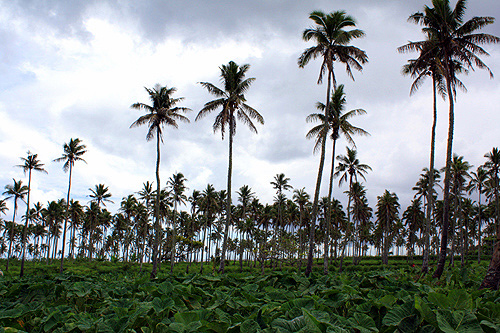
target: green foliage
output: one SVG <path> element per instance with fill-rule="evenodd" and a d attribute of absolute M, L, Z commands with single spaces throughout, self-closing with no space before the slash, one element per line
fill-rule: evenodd
<path fill-rule="evenodd" d="M 500 328 L 500 291 L 477 290 L 480 281 L 463 276 L 460 270 L 452 271 L 448 282 L 425 279 L 415 282 L 411 271 L 397 270 L 321 275 L 313 273 L 309 278 L 294 272 L 277 272 L 260 275 L 230 273 L 223 275 L 180 274 L 163 276 L 150 280 L 146 274 L 137 274 L 133 265 L 126 269 L 125 263 L 102 263 L 68 266 L 82 272 L 102 266 L 97 274 L 68 273 L 61 275 L 52 272 L 21 278 L 6 276 L 0 279 L 0 332 L 217 332 L 452 332 L 498 332 Z M 105 272 L 114 266 L 115 272 Z"/>

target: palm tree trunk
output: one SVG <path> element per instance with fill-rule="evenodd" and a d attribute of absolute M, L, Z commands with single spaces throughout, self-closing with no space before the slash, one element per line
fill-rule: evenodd
<path fill-rule="evenodd" d="M 29 215 L 30 195 L 31 174 L 32 169 L 29 169 L 28 191 L 27 200 L 27 206 L 25 220 L 25 224 L 23 229 L 22 248 L 22 257 L 20 271 L 20 277 L 23 277 L 24 273 L 25 254 L 26 248 L 26 243 L 27 231 L 29 220 Z"/>
<path fill-rule="evenodd" d="M 324 246 L 324 275 L 328 274 L 328 266 L 329 248 L 330 234 L 331 216 L 332 212 L 331 208 L 332 204 L 331 204 L 333 188 L 333 182 L 335 162 L 335 157 L 336 139 L 333 140 L 332 155 L 332 159 L 330 176 L 329 185 L 329 189 L 327 205 L 326 228 L 327 228 L 326 232 L 326 236 Z"/>
<path fill-rule="evenodd" d="M 477 256 L 478 265 L 481 261 L 481 236 L 482 238 L 481 229 L 481 225 L 482 221 L 481 214 L 481 191 L 482 189 L 480 185 L 479 187 L 479 202 L 478 221 L 478 258 Z"/>
<path fill-rule="evenodd" d="M 229 160 L 228 165 L 227 188 L 227 197 L 226 220 L 222 249 L 221 258 L 219 269 L 219 273 L 224 273 L 225 263 L 225 259 L 227 247 L 227 243 L 229 228 L 231 224 L 231 187 L 232 169 L 233 139 L 234 131 L 233 116 L 232 111 L 230 115 L 229 130 Z"/>
<path fill-rule="evenodd" d="M 15 219 L 17 208 L 17 199 L 15 196 L 14 201 L 14 209 L 12 223 L 10 238 L 9 243 L 8 255 L 6 265 L 6 271 L 8 271 L 10 258 L 11 256 L 12 245 L 14 236 L 15 224 Z"/>
<path fill-rule="evenodd" d="M 152 259 L 153 265 L 152 270 L 150 276 L 151 279 L 155 278 L 157 273 L 158 267 L 158 256 L 159 240 L 160 232 L 159 209 L 160 187 L 160 177 L 159 173 L 160 159 L 160 130 L 161 129 L 157 128 L 157 151 L 156 172 L 157 190 L 155 200 L 155 220 L 154 225 L 155 231 L 153 249 Z"/>
<path fill-rule="evenodd" d="M 421 271 L 423 275 L 428 273 L 429 263 L 430 241 L 430 235 L 431 219 L 433 207 L 434 177 L 435 144 L 436 131 L 437 119 L 437 93 L 436 80 L 433 76 L 433 120 L 431 132 L 430 166 L 429 167 L 429 183 L 427 191 L 427 201 L 425 234 L 424 245 L 423 259 Z"/>
<path fill-rule="evenodd" d="M 449 196 L 450 188 L 450 170 L 452 154 L 452 149 L 454 126 L 454 97 L 451 85 L 451 81 L 449 68 L 447 68 L 447 78 L 446 78 L 449 103 L 449 124 L 447 144 L 446 164 L 445 171 L 444 187 L 443 210 L 443 224 L 441 232 L 441 244 L 438 265 L 433 275 L 434 278 L 440 278 L 443 272 L 446 258 L 448 239 L 449 217 L 450 200 Z"/>
<path fill-rule="evenodd" d="M 69 172 L 69 181 L 67 197 L 64 226 L 63 237 L 62 247 L 61 260 L 59 272 L 61 274 L 63 271 L 63 266 L 65 247 L 66 235 L 68 216 L 69 206 L 69 202 L 71 186 L 72 167 L 72 163 L 70 161 Z"/>
<path fill-rule="evenodd" d="M 175 222 L 176 224 L 177 206 L 177 201 L 174 201 L 174 215 L 172 221 L 172 237 L 171 256 L 171 266 L 170 273 L 173 274 L 173 271 L 175 259 L 175 255 L 176 237 L 176 227 Z"/>
<path fill-rule="evenodd" d="M 310 224 L 309 245 L 308 258 L 305 274 L 308 278 L 312 270 L 313 261 L 314 239 L 314 234 L 318 210 L 318 206 L 321 183 L 323 172 L 325 156 L 326 146 L 326 135 L 322 140 L 320 162 L 318 170 L 318 174 L 316 182 L 315 193 L 313 203 L 311 219 Z M 330 101 L 330 95 L 332 76 L 332 70 L 328 71 L 327 91 L 325 111 L 325 118 L 329 109 Z"/>
<path fill-rule="evenodd" d="M 487 289 L 497 290 L 499 289 L 500 277 L 500 215 L 500 209 L 499 186 L 498 178 L 497 174 L 493 174 L 493 179 L 496 205 L 495 209 L 496 239 L 491 260 L 485 277 L 480 285 L 480 289 L 489 288 Z"/>

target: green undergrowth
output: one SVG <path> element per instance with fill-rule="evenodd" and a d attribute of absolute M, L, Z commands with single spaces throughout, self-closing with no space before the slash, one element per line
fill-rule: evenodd
<path fill-rule="evenodd" d="M 0 332 L 249 332 L 500 332 L 500 291 L 477 290 L 485 271 L 483 266 L 473 265 L 466 268 L 446 271 L 440 281 L 428 276 L 418 279 L 418 268 L 383 268 L 369 272 L 359 271 L 355 272 L 333 273 L 326 276 L 315 272 L 308 278 L 297 272 L 271 272 L 261 275 L 256 269 L 252 272 L 201 275 L 193 274 L 160 275 L 158 279 L 150 280 L 147 273 L 140 274 L 125 270 L 106 272 L 105 268 L 98 274 L 67 272 L 63 274 L 44 273 L 18 278 L 6 276 L 0 279 Z"/>

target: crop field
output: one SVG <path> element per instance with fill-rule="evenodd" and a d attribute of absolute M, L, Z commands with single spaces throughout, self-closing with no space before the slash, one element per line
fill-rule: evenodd
<path fill-rule="evenodd" d="M 289 267 L 275 272 L 270 270 L 260 275 L 260 270 L 248 268 L 242 274 L 229 270 L 225 275 L 175 272 L 171 275 L 163 272 L 155 279 L 149 280 L 148 265 L 141 274 L 138 264 L 99 262 L 72 262 L 65 274 L 56 274 L 56 265 L 31 264 L 25 277 L 21 278 L 10 272 L 0 279 L 0 332 L 244 332 L 500 332 L 500 291 L 477 290 L 485 271 L 485 266 L 475 264 L 446 271 L 441 280 L 434 280 L 429 276 L 419 279 L 419 269 L 408 264 L 390 268 L 374 265 L 372 270 L 348 270 L 340 274 L 332 272 L 327 276 L 314 271 L 309 278 Z M 363 262 L 356 267 L 363 268 Z"/>

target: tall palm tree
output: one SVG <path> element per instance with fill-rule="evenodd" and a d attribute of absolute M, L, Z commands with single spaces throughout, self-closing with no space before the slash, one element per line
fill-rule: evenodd
<path fill-rule="evenodd" d="M 103 184 L 98 184 L 97 186 L 96 184 L 94 189 L 89 188 L 90 192 L 91 190 L 90 198 L 92 198 L 91 201 L 95 201 L 97 204 L 99 208 L 101 204 L 105 206 L 106 206 L 106 202 L 114 203 L 113 202 L 113 201 L 109 199 L 113 195 L 109 192 L 109 188 Z"/>
<path fill-rule="evenodd" d="M 330 202 L 332 201 L 334 170 L 335 166 L 335 156 L 336 142 L 341 136 L 345 137 L 349 144 L 356 148 L 356 146 L 352 136 L 356 134 L 361 135 L 370 135 L 367 131 L 352 125 L 349 120 L 354 116 L 366 114 L 366 111 L 362 109 L 356 109 L 345 112 L 345 108 L 346 100 L 343 85 L 339 85 L 335 90 L 331 98 L 329 105 L 329 110 L 326 110 L 326 106 L 319 101 L 316 108 L 324 113 L 313 113 L 306 118 L 307 122 L 320 121 L 320 124 L 311 129 L 306 136 L 308 138 L 316 137 L 316 142 L 315 149 L 318 149 L 322 145 L 323 137 L 326 138 L 329 133 L 333 142 L 330 178 L 328 190 L 328 214 L 326 215 L 327 233 L 325 240 L 330 239 L 328 234 L 331 214 Z M 328 270 L 328 249 L 327 242 L 325 242 L 324 261 L 324 273 L 327 274 Z"/>
<path fill-rule="evenodd" d="M 366 164 L 362 164 L 357 157 L 357 151 L 346 146 L 347 155 L 340 155 L 336 157 L 339 162 L 334 175 L 336 177 L 340 177 L 339 182 L 339 186 L 340 186 L 349 179 L 348 202 L 347 212 L 348 220 L 348 225 L 350 228 L 351 222 L 351 202 L 352 198 L 353 186 L 354 182 L 358 182 L 358 176 L 366 180 L 364 175 L 369 171 L 367 170 L 372 170 L 370 166 Z M 350 236 L 353 237 L 352 233 Z"/>
<path fill-rule="evenodd" d="M 479 45 L 500 42 L 500 38 L 489 34 L 476 32 L 489 24 L 494 23 L 494 17 L 476 17 L 464 22 L 464 17 L 466 9 L 466 0 L 458 0 L 454 9 L 451 8 L 449 0 L 432 0 L 432 7 L 425 6 L 423 12 L 413 13 L 408 20 L 423 26 L 422 30 L 428 39 L 422 42 L 411 42 L 404 46 L 402 51 L 425 51 L 420 59 L 428 59 L 430 55 L 438 60 L 446 84 L 446 88 L 449 104 L 449 121 L 444 184 L 443 228 L 439 260 L 437 268 L 433 276 L 439 278 L 442 274 L 445 264 L 448 239 L 448 232 L 450 212 L 450 169 L 452 157 L 452 147 L 454 131 L 454 103 L 456 94 L 455 89 L 457 82 L 456 78 L 457 66 L 467 69 L 472 69 L 476 67 L 487 70 L 492 77 L 492 72 L 479 56 L 489 54 Z"/>
<path fill-rule="evenodd" d="M 231 192 L 233 141 L 234 136 L 236 132 L 236 119 L 238 119 L 249 127 L 251 131 L 258 133 L 253 121 L 264 124 L 264 119 L 260 113 L 246 103 L 245 93 L 248 91 L 255 78 L 245 78 L 246 73 L 251 66 L 247 64 L 240 66 L 231 60 L 227 65 L 220 66 L 220 79 L 224 87 L 222 89 L 209 82 L 199 82 L 211 94 L 218 98 L 217 99 L 207 102 L 197 115 L 196 120 L 199 120 L 213 111 L 221 109 L 220 113 L 216 117 L 213 126 L 214 133 L 220 129 L 223 139 L 226 129 L 228 129 L 229 135 L 229 157 L 227 183 L 226 221 L 221 259 L 219 271 L 224 272 L 228 233 L 231 222 Z"/>
<path fill-rule="evenodd" d="M 153 105 L 144 104 L 139 102 L 135 103 L 130 107 L 136 109 L 146 111 L 146 114 L 138 118 L 130 127 L 137 127 L 146 124 L 148 125 L 148 131 L 145 139 L 150 142 L 156 135 L 156 148 L 157 152 L 156 167 L 157 194 L 160 194 L 160 176 L 159 172 L 160 162 L 160 142 L 163 142 L 163 126 L 168 125 L 178 129 L 177 121 L 189 122 L 188 118 L 181 114 L 191 110 L 189 108 L 176 106 L 184 98 L 174 98 L 173 95 L 177 88 L 162 87 L 158 83 L 153 89 L 145 88 Z M 155 206 L 155 220 L 154 224 L 155 234 L 155 239 L 153 247 L 153 267 L 151 273 L 151 278 L 155 277 L 157 273 L 158 263 L 158 255 L 160 228 L 160 224 L 159 195 L 156 195 Z"/>
<path fill-rule="evenodd" d="M 237 192 L 238 196 L 238 200 L 241 204 L 242 212 L 241 211 L 242 221 L 242 225 L 245 225 L 247 218 L 247 211 L 252 201 L 255 197 L 255 193 L 252 190 L 248 185 L 243 185 Z M 243 247 L 241 243 L 243 239 L 243 232 L 241 232 L 240 242 L 239 257 L 240 273 L 243 269 Z"/>
<path fill-rule="evenodd" d="M 430 151 L 429 170 L 434 170 L 435 156 L 435 143 L 437 120 L 437 96 L 438 92 L 444 99 L 446 95 L 446 90 L 444 86 L 441 64 L 436 55 L 426 52 L 426 48 L 432 48 L 432 41 L 427 41 L 417 48 L 420 53 L 420 58 L 409 60 L 408 64 L 404 65 L 402 71 L 402 75 L 410 75 L 415 79 L 411 85 L 410 96 L 416 92 L 427 77 L 431 77 L 433 88 L 433 117 L 431 129 L 431 138 Z M 429 251 L 430 229 L 433 204 L 434 173 L 429 173 L 430 191 L 427 192 L 426 221 L 424 234 L 424 248 L 422 268 L 422 273 L 425 274 L 428 272 L 429 260 Z M 405 45 L 397 49 L 400 52 L 405 52 Z"/>
<path fill-rule="evenodd" d="M 63 167 L 64 172 L 70 171 L 69 172 L 68 190 L 67 194 L 65 214 L 62 249 L 60 269 L 60 273 L 64 272 L 63 271 L 63 266 L 65 247 L 67 226 L 71 187 L 72 171 L 75 162 L 80 161 L 86 162 L 82 157 L 87 151 L 86 146 L 82 144 L 80 138 L 73 139 L 71 138 L 69 142 L 63 145 L 63 155 L 53 161 L 60 162 L 64 162 Z"/>
<path fill-rule="evenodd" d="M 32 170 L 47 173 L 47 171 L 43 168 L 44 164 L 40 163 L 38 159 L 38 155 L 32 153 L 28 151 L 26 158 L 22 157 L 21 156 L 21 160 L 25 163 L 17 166 L 22 168 L 25 174 L 28 173 L 28 182 L 27 205 L 25 219 L 25 224 L 23 229 L 22 248 L 22 257 L 20 271 L 20 277 L 22 277 L 24 273 L 24 268 L 26 245 L 26 239 L 29 222 L 30 219 L 29 216 L 31 182 L 31 178 Z"/>
<path fill-rule="evenodd" d="M 322 63 L 318 80 L 318 84 L 322 82 L 324 73 L 328 72 L 327 81 L 327 91 L 325 112 L 329 109 L 331 86 L 336 89 L 336 79 L 334 74 L 333 65 L 335 61 L 345 64 L 347 73 L 353 80 L 352 68 L 361 71 L 362 65 L 368 62 L 368 58 L 365 51 L 353 46 L 348 45 L 353 39 L 363 37 L 365 33 L 361 30 L 357 29 L 345 30 L 355 27 L 356 23 L 354 19 L 343 11 L 338 11 L 327 14 L 320 11 L 315 11 L 310 14 L 309 18 L 315 23 L 315 27 L 304 30 L 302 38 L 306 41 L 314 40 L 317 44 L 307 49 L 301 54 L 298 60 L 298 65 L 302 68 L 309 63 L 310 60 L 318 57 L 322 57 Z M 312 260 L 314 241 L 314 233 L 312 232 L 315 224 L 318 210 L 319 195 L 324 164 L 326 137 L 321 144 L 321 153 L 312 211 L 312 217 L 311 230 L 309 240 L 308 262 L 305 275 L 309 276 L 312 270 Z"/>
<path fill-rule="evenodd" d="M 219 205 L 218 196 L 217 192 L 212 184 L 208 184 L 205 190 L 203 190 L 200 205 L 200 207 L 203 212 L 204 226 L 201 228 L 204 230 L 203 234 L 202 245 L 200 274 L 204 273 L 203 272 L 203 267 L 205 259 L 204 255 L 206 246 L 205 242 L 209 226 L 213 221 L 214 217 L 216 213 L 219 209 Z M 209 257 L 211 253 L 207 253 L 207 257 Z"/>
<path fill-rule="evenodd" d="M 467 190 L 470 195 L 473 191 L 478 191 L 478 212 L 477 217 L 478 221 L 477 225 L 478 229 L 478 264 L 481 260 L 481 240 L 482 236 L 481 232 L 482 218 L 482 209 L 481 200 L 482 196 L 481 196 L 484 191 L 484 186 L 487 179 L 487 171 L 483 166 L 479 166 L 475 173 L 473 170 L 470 174 L 471 178 L 467 186 Z"/>
<path fill-rule="evenodd" d="M 388 257 L 389 247 L 392 241 L 392 231 L 394 226 L 399 220 L 398 212 L 400 207 L 396 193 L 391 193 L 386 189 L 383 195 L 377 197 L 377 212 L 376 210 L 377 221 L 381 229 L 384 236 L 383 239 L 383 249 L 382 258 L 383 264 L 388 265 Z"/>
<path fill-rule="evenodd" d="M 18 201 L 19 199 L 24 200 L 24 198 L 28 192 L 28 187 L 25 185 L 23 185 L 21 180 L 17 181 L 13 178 L 14 184 L 12 185 L 6 185 L 3 194 L 7 196 L 6 199 L 14 198 L 14 208 L 12 220 L 12 224 L 10 237 L 8 253 L 6 265 L 6 271 L 8 271 L 12 248 L 12 243 L 14 238 L 15 220 L 17 209 Z"/>
<path fill-rule="evenodd" d="M 492 192 L 491 194 L 494 199 L 494 216 L 496 228 L 496 238 L 494 246 L 493 253 L 486 275 L 482 282 L 480 288 L 486 288 L 498 290 L 500 281 L 500 199 L 499 194 L 500 190 L 500 186 L 499 182 L 500 178 L 500 150 L 495 147 L 484 156 L 488 159 L 485 165 L 485 169 L 487 170 L 489 181 L 492 187 Z"/>
<path fill-rule="evenodd" d="M 302 238 L 303 232 L 302 234 L 301 229 L 305 227 L 306 223 L 304 222 L 304 218 L 306 207 L 310 200 L 310 195 L 305 191 L 305 188 L 300 189 L 294 189 L 293 200 L 299 207 L 299 230 L 298 228 L 299 240 L 298 252 L 299 270 L 302 264 L 302 256 L 305 249 L 304 241 Z"/>
<path fill-rule="evenodd" d="M 177 210 L 179 204 L 185 204 L 187 197 L 184 192 L 185 192 L 187 188 L 185 185 L 186 179 L 183 174 L 179 172 L 174 174 L 167 182 L 167 188 L 170 193 L 171 199 L 174 205 L 174 208 L 172 222 L 172 233 L 171 256 L 171 267 L 170 272 L 173 273 L 175 258 L 176 236 L 177 238 L 176 228 L 177 228 L 176 224 Z"/>
<path fill-rule="evenodd" d="M 281 227 L 284 231 L 283 216 L 283 203 L 286 202 L 286 197 L 283 192 L 292 189 L 292 185 L 289 185 L 290 178 L 286 177 L 284 173 L 282 173 L 275 175 L 274 180 L 270 183 L 277 192 L 276 201 L 278 204 L 278 217 L 277 230 L 281 230 L 278 228 Z M 282 231 L 278 231 L 279 239 L 281 240 L 282 236 Z M 279 244 L 281 244 L 281 241 L 278 241 Z M 280 269 L 281 267 L 281 260 L 280 262 Z"/>

